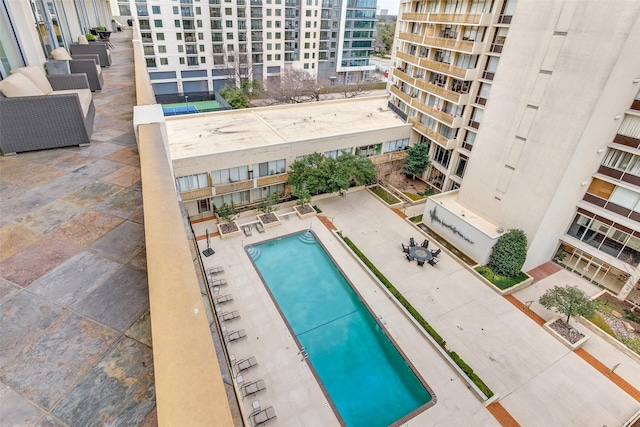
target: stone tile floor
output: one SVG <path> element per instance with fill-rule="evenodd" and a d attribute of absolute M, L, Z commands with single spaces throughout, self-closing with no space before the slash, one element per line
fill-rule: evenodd
<path fill-rule="evenodd" d="M 41 151 L 0 158 L 0 426 L 30 426 L 157 425 L 150 327 L 139 160 L 132 122 L 132 110 L 135 100 L 131 31 L 113 34 L 111 39 L 115 46 L 112 67 L 103 69 L 105 84 L 102 92 L 93 94 L 97 112 L 90 146 Z"/>

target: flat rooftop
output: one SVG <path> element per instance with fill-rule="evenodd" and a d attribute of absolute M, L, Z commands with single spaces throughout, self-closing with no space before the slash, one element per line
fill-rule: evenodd
<path fill-rule="evenodd" d="M 449 192 L 443 193 L 437 195 L 431 196 L 432 200 L 438 203 L 445 209 L 469 223 L 477 229 L 492 238 L 497 238 L 503 233 L 497 230 L 501 229 L 503 230 L 506 228 L 501 225 L 468 208 L 468 207 L 460 203 L 458 199 L 458 192 Z"/>
<path fill-rule="evenodd" d="M 386 96 L 373 96 L 344 100 L 333 100 L 302 104 L 284 105 L 171 117 L 165 118 L 171 155 L 173 160 L 271 145 L 275 144 L 320 138 L 344 136 L 348 134 L 374 130 L 408 126 L 392 111 L 388 109 Z"/>

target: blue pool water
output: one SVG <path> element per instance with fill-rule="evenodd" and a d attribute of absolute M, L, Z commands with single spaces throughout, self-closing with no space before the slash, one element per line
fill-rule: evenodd
<path fill-rule="evenodd" d="M 177 106 L 173 107 L 163 107 L 163 116 L 169 116 L 189 114 L 193 114 L 198 113 L 198 109 L 194 106 Z"/>
<path fill-rule="evenodd" d="M 302 346 L 306 349 L 310 361 L 327 392 L 348 427 L 365 427 L 388 426 L 430 401 L 432 397 L 388 338 L 311 232 L 304 232 L 248 247 L 248 252 L 290 327 Z"/>

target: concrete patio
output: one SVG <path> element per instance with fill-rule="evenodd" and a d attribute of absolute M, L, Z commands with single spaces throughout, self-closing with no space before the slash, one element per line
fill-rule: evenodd
<path fill-rule="evenodd" d="M 439 265 L 421 268 L 404 260 L 400 245 L 412 237 L 423 240 L 421 233 L 365 191 L 314 202 L 338 229 L 342 230 L 446 340 L 448 348 L 458 353 L 499 397 L 501 404 L 521 426 L 574 425 L 621 425 L 640 409 L 640 403 L 559 342 L 505 299 L 483 284 L 469 271 L 446 253 L 441 253 Z M 298 425 L 302 419 L 305 425 L 338 425 L 317 382 L 298 354 L 298 349 L 249 260 L 244 247 L 258 241 L 274 238 L 311 227 L 404 352 L 435 392 L 437 403 L 405 425 L 501 425 L 427 340 L 336 238 L 317 218 L 302 220 L 292 216 L 280 226 L 267 229 L 265 233 L 225 239 L 211 239 L 216 255 L 204 259 L 206 266 L 223 265 L 230 285 L 220 288 L 220 294 L 232 293 L 235 301 L 225 304 L 225 309 L 239 310 L 241 317 L 223 325 L 230 330 L 245 329 L 248 338 L 229 344 L 230 352 L 238 359 L 255 356 L 260 364 L 243 377 L 243 381 L 265 380 L 268 389 L 257 396 L 262 407 L 273 405 L 279 418 L 272 425 Z M 586 348 L 609 366 L 621 362 L 617 372 L 636 388 L 640 388 L 640 364 L 619 352 L 605 341 L 591 334 Z M 516 294 L 524 302 L 538 297 L 550 283 L 581 282 L 578 278 L 562 270 Z M 214 229 L 210 222 L 194 224 L 196 235 L 204 236 L 205 228 Z M 598 291 L 591 285 L 582 282 L 581 286 L 593 293 Z M 245 411 L 251 412 L 252 401 L 244 401 Z M 421 212 L 419 207 L 411 207 L 409 215 Z M 550 318 L 556 315 L 547 311 L 543 316 Z M 207 247 L 204 240 L 200 240 L 201 250 Z"/>

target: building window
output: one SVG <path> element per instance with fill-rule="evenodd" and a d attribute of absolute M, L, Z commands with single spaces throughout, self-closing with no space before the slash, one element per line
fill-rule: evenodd
<path fill-rule="evenodd" d="M 226 35 L 226 39 L 229 40 L 233 40 L 233 33 L 227 33 Z"/>
<path fill-rule="evenodd" d="M 168 65 L 168 59 L 166 58 L 160 58 L 160 64 L 163 65 Z"/>
<path fill-rule="evenodd" d="M 147 67 L 151 67 L 152 68 L 156 67 L 156 63 L 155 58 L 146 58 L 146 63 Z"/>
<path fill-rule="evenodd" d="M 215 207 L 220 207 L 225 204 L 229 205 L 233 204 L 236 205 L 245 204 L 250 202 L 250 193 L 248 189 L 247 191 L 243 191 L 227 194 L 221 196 L 217 196 L 213 199 Z"/>
<path fill-rule="evenodd" d="M 178 15 L 179 15 L 180 11 L 179 13 L 179 7 L 175 6 L 173 6 L 173 14 Z"/>
<path fill-rule="evenodd" d="M 254 177 L 260 177 L 273 175 L 285 173 L 286 169 L 286 163 L 284 158 L 280 160 L 267 162 L 253 165 L 253 171 Z"/>
<path fill-rule="evenodd" d="M 176 185 L 179 192 L 183 192 L 203 188 L 208 188 L 209 186 L 208 173 L 202 173 L 183 177 L 176 178 Z"/>
<path fill-rule="evenodd" d="M 165 40 L 164 33 L 156 33 L 156 40 L 160 41 L 164 41 Z"/>
<path fill-rule="evenodd" d="M 185 63 L 185 59 L 182 57 L 180 58 L 179 59 L 179 63 L 182 65 L 186 64 Z"/>
<path fill-rule="evenodd" d="M 436 145 L 433 156 L 433 160 L 446 168 L 448 168 L 450 160 L 452 150 L 447 150 L 442 147 L 441 146 L 436 144 Z"/>
<path fill-rule="evenodd" d="M 161 13 L 160 6 L 152 6 L 152 13 L 155 14 L 159 14 Z"/>
<path fill-rule="evenodd" d="M 182 40 L 182 34 L 180 33 L 176 33 L 176 40 Z"/>
<path fill-rule="evenodd" d="M 233 21 L 231 20 L 226 20 L 225 23 L 226 28 L 233 28 Z"/>
<path fill-rule="evenodd" d="M 177 46 L 178 52 L 182 53 L 184 51 L 184 47 L 183 45 L 179 45 Z"/>
<path fill-rule="evenodd" d="M 351 149 L 346 148 L 348 149 L 336 150 L 328 151 L 324 153 L 324 157 L 336 159 L 338 157 L 343 154 L 347 154 L 351 153 Z M 305 156 L 301 157 L 304 158 L 304 157 Z"/>
<path fill-rule="evenodd" d="M 180 28 L 181 26 L 181 22 L 180 20 L 176 20 L 175 19 L 174 24 L 176 28 Z"/>
<path fill-rule="evenodd" d="M 466 167 L 468 160 L 469 159 L 465 156 L 461 155 L 458 160 L 458 163 L 455 171 L 455 175 L 461 178 L 463 178 Z"/>
<path fill-rule="evenodd" d="M 284 191 L 284 184 L 278 184 L 265 187 L 257 188 L 253 190 L 253 201 L 258 200 L 265 199 L 271 194 L 275 193 L 282 194 Z"/>
<path fill-rule="evenodd" d="M 374 145 L 369 145 L 365 146 L 357 147 L 354 154 L 363 157 L 367 157 L 374 156 L 378 154 L 380 154 L 382 148 L 382 144 L 372 144 Z"/>
<path fill-rule="evenodd" d="M 214 171 L 211 172 L 212 181 L 214 185 L 233 183 L 241 181 L 249 180 L 249 175 L 248 166 L 242 166 L 238 167 Z"/>
<path fill-rule="evenodd" d="M 388 141 L 384 143 L 383 149 L 383 153 L 397 151 L 402 151 L 408 148 L 410 139 L 408 138 L 403 138 L 405 139 L 400 139 L 392 141 Z"/>
<path fill-rule="evenodd" d="M 154 27 L 159 28 L 161 28 L 163 23 L 162 20 L 158 19 L 154 20 Z"/>

